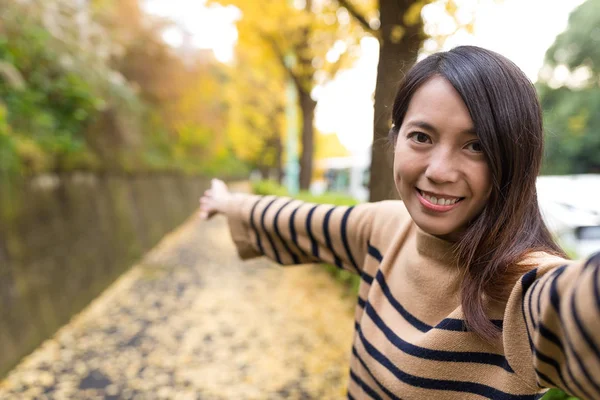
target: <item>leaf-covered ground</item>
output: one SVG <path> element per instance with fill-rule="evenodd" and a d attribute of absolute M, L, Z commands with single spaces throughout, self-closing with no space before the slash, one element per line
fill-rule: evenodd
<path fill-rule="evenodd" d="M 13 370 L 0 385 L 0 399 L 297 399 L 331 399 L 344 398 L 351 344 L 353 299 L 344 296 L 342 287 L 317 266 L 309 266 L 281 268 L 263 259 L 242 262 L 237 257 L 229 237 L 225 219 L 220 217 L 204 223 L 194 217 L 167 238 L 85 310 Z"/>

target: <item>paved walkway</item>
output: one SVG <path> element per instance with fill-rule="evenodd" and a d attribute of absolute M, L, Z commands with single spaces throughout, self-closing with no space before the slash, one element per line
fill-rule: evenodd
<path fill-rule="evenodd" d="M 0 385 L 0 399 L 343 399 L 348 373 L 349 351 L 351 347 L 353 300 L 343 294 L 342 288 L 317 266 L 280 268 L 263 259 L 241 262 L 236 255 L 229 237 L 225 218 L 217 217 L 205 223 L 193 218 L 167 237 L 136 266 L 123 276 L 85 310 L 13 370 Z"/>

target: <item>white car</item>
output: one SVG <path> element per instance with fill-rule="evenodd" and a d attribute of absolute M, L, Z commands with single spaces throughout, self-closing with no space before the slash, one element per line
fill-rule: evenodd
<path fill-rule="evenodd" d="M 600 175 L 589 174 L 588 175 L 554 176 L 540 176 L 537 182 L 538 198 L 542 214 L 548 227 L 558 239 L 561 245 L 575 256 L 581 258 L 588 256 L 600 250 L 600 201 Z"/>

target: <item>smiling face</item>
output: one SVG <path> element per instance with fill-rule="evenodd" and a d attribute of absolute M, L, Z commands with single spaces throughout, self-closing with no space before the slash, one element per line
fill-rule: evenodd
<path fill-rule="evenodd" d="M 419 227 L 427 233 L 449 240 L 457 240 L 458 236 L 483 209 L 490 196 L 492 187 L 489 167 L 474 130 L 473 122 L 466 106 L 453 86 L 444 78 L 435 76 L 422 85 L 414 94 L 410 102 L 395 142 L 394 177 L 396 187 L 412 218 Z"/>

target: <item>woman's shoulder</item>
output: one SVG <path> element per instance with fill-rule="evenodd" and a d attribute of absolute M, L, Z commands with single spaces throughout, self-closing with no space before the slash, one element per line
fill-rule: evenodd
<path fill-rule="evenodd" d="M 403 201 L 399 200 L 385 200 L 383 201 L 369 203 L 371 208 L 373 232 L 372 240 L 376 243 L 388 243 L 399 232 L 409 228 L 412 223 L 412 219 Z"/>
<path fill-rule="evenodd" d="M 406 219 L 411 217 L 403 201 L 401 200 L 384 200 L 378 202 L 370 203 L 375 209 L 377 214 L 387 218 L 393 218 Z"/>
<path fill-rule="evenodd" d="M 531 251 L 524 256 L 518 264 L 531 270 L 536 268 L 536 275 L 539 276 L 544 274 L 549 271 L 561 266 L 573 263 L 573 261 L 551 253 L 546 251 L 538 250 L 540 251 Z"/>

